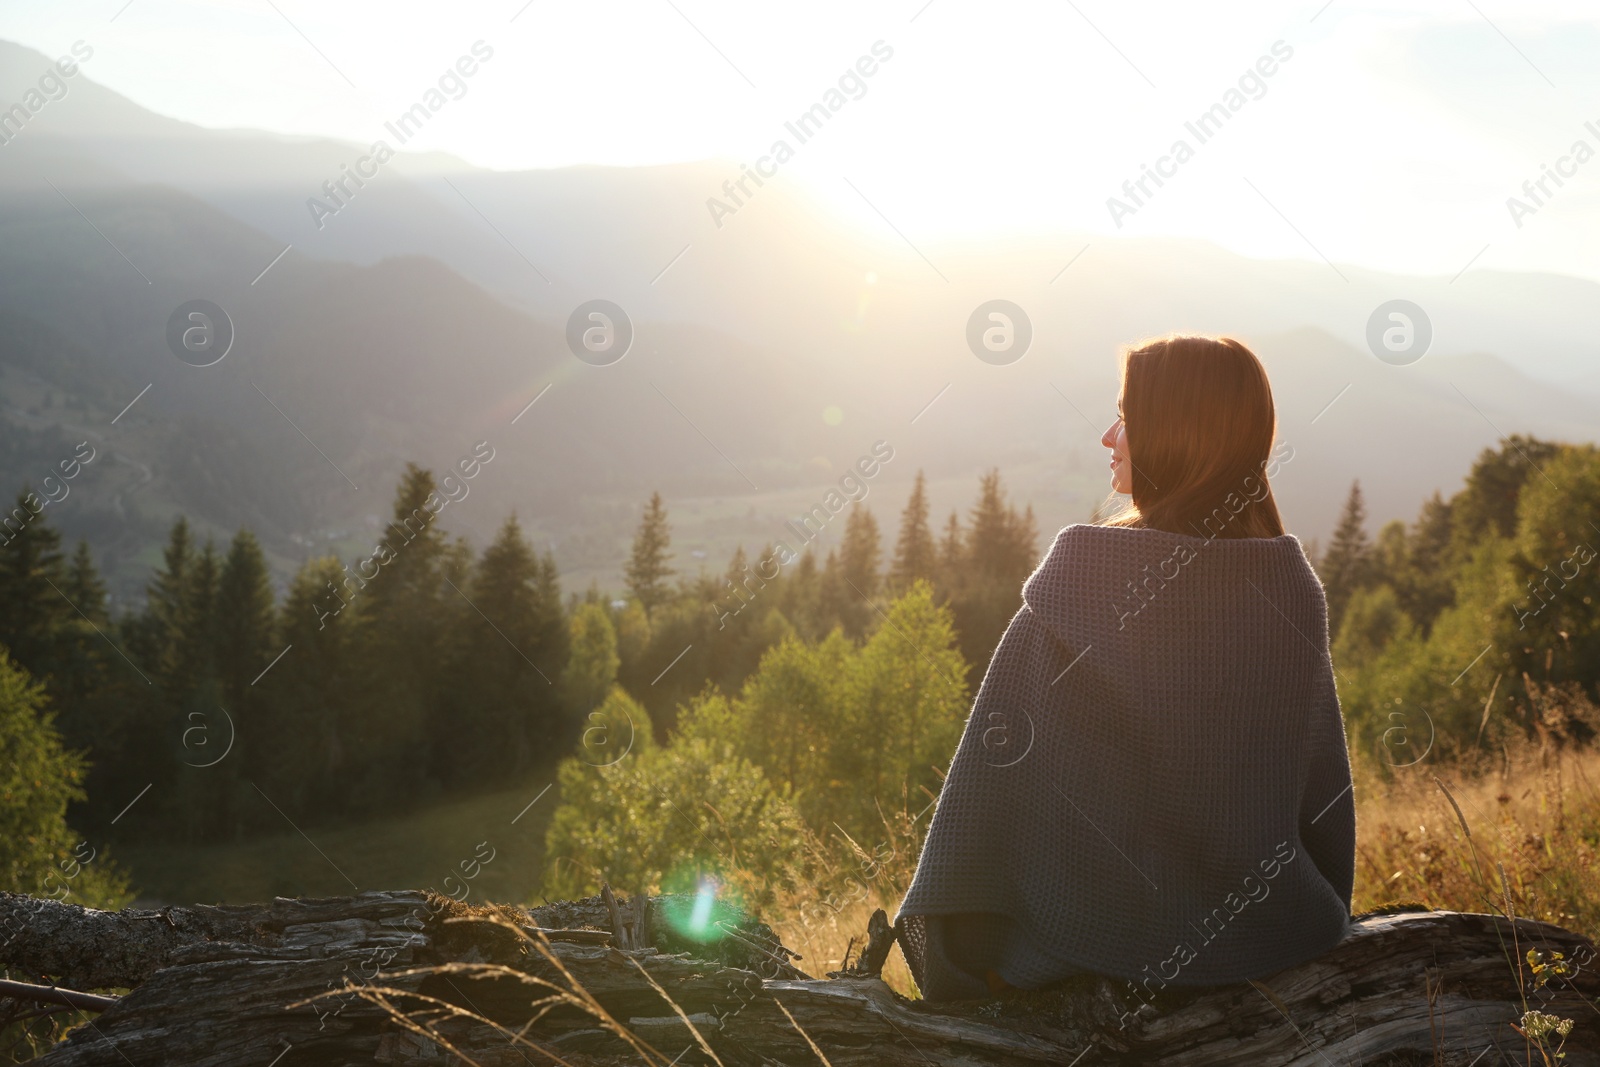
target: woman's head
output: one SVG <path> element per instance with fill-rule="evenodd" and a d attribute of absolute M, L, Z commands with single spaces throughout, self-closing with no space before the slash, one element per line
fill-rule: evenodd
<path fill-rule="evenodd" d="M 1205 537 L 1273 537 L 1285 532 L 1265 474 L 1277 427 L 1269 379 L 1258 358 L 1244 344 L 1227 337 L 1169 336 L 1130 347 L 1123 354 L 1119 417 L 1101 440 L 1112 451 L 1113 489 L 1132 496 L 1132 507 L 1111 520 L 1111 525 L 1151 527 Z"/>

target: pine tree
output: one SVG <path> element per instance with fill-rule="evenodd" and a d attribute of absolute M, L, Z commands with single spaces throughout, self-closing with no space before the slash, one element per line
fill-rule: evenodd
<path fill-rule="evenodd" d="M 565 613 L 562 607 L 562 597 L 558 569 L 552 554 L 548 548 L 540 560 L 536 582 L 536 611 L 538 622 L 538 646 L 546 657 L 537 662 L 556 664 L 558 669 L 569 660 L 570 649 L 570 634 Z M 545 667 L 546 674 L 553 680 L 558 679 L 555 672 Z"/>
<path fill-rule="evenodd" d="M 65 582 L 59 535 L 42 512 L 35 514 L 25 503 L 30 497 L 39 502 L 35 494 L 25 490 L 19 496 L 15 513 L 27 516 L 27 522 L 15 531 L 9 522 L 5 528 L 6 541 L 0 547 L 0 643 L 8 648 L 18 664 L 40 678 L 52 673 L 57 669 L 55 644 L 60 627 L 76 614 L 59 591 Z"/>
<path fill-rule="evenodd" d="M 456 635 L 454 681 L 434 708 L 430 727 L 436 771 L 444 782 L 455 785 L 501 780 L 532 765 L 536 752 L 549 753 L 566 740 L 555 679 L 561 666 L 549 653 L 545 596 L 549 595 L 540 564 L 513 513 L 505 522 L 475 567 L 470 581 L 471 599 Z"/>
<path fill-rule="evenodd" d="M 869 509 L 857 502 L 848 513 L 843 542 L 840 549 L 840 559 L 843 577 L 859 598 L 872 598 L 879 590 L 881 551 L 879 525 Z"/>
<path fill-rule="evenodd" d="M 1449 542 L 1452 512 L 1451 504 L 1442 499 L 1437 489 L 1422 506 L 1412 528 L 1411 539 L 1414 560 L 1425 561 L 1430 568 L 1437 563 L 1442 565 Z"/>
<path fill-rule="evenodd" d="M 851 631 L 850 621 L 854 615 L 854 606 L 859 603 L 859 596 L 845 584 L 843 570 L 836 550 L 830 549 L 818 574 L 817 615 L 821 632 L 826 633 L 837 626 L 843 626 L 847 632 Z"/>
<path fill-rule="evenodd" d="M 784 595 L 781 574 L 772 546 L 765 546 L 753 563 L 740 544 L 736 548 L 722 577 L 710 583 L 711 587 L 702 593 L 696 589 L 690 599 L 708 604 L 710 608 L 707 618 L 714 621 L 704 638 L 714 647 L 709 660 L 718 665 L 713 672 L 720 675 L 727 666 L 733 649 L 752 639 L 758 620 L 777 608 Z M 763 566 L 770 559 L 771 565 Z"/>
<path fill-rule="evenodd" d="M 196 685 L 186 706 L 181 737 L 184 764 L 207 766 L 205 776 L 180 775 L 177 796 L 183 824 L 194 834 L 210 837 L 243 832 L 247 824 L 261 825 L 260 800 L 246 783 L 245 763 L 255 763 L 263 737 L 264 692 L 251 685 L 274 656 L 276 609 L 264 556 L 254 534 L 241 529 L 220 561 L 209 541 L 191 571 L 190 663 Z"/>
<path fill-rule="evenodd" d="M 101 768 L 106 779 L 124 789 L 137 777 L 136 791 L 149 784 L 161 801 L 144 810 L 150 819 L 121 827 L 133 832 L 149 832 L 159 823 L 161 832 L 178 837 L 177 828 L 198 831 L 190 813 L 198 806 L 209 810 L 213 797 L 179 797 L 171 787 L 181 768 L 186 717 L 192 711 L 216 716 L 216 706 L 192 699 L 198 681 L 193 661 L 209 659 L 211 634 L 191 621 L 196 599 L 193 588 L 198 561 L 193 537 L 187 520 L 179 516 L 169 532 L 162 563 L 146 586 L 146 602 L 142 613 L 118 629 L 126 638 L 126 649 L 148 682 L 132 689 L 129 710 L 138 727 L 95 740 L 95 749 L 116 752 L 116 764 Z M 75 715 L 63 716 L 71 723 Z M 106 743 L 121 741 L 112 748 Z"/>
<path fill-rule="evenodd" d="M 968 529 L 962 545 L 945 550 L 948 558 L 957 561 L 944 567 L 942 582 L 954 610 L 963 656 L 972 671 L 983 672 L 1008 623 L 1021 605 L 1021 584 L 1037 563 L 1037 529 L 1031 506 L 1021 513 L 1008 500 L 997 468 L 981 476 L 979 497 L 970 512 Z M 961 531 L 953 515 L 946 539 L 954 543 Z"/>
<path fill-rule="evenodd" d="M 138 717 L 136 709 L 142 698 L 148 698 L 146 680 L 131 668 L 111 642 L 121 643 L 117 630 L 107 618 L 105 585 L 96 571 L 87 542 L 79 541 L 71 558 L 61 590 L 78 610 L 71 612 L 58 629 L 55 656 L 60 672 L 46 680 L 52 700 L 59 711 L 59 727 L 69 747 L 121 755 L 119 727 L 130 726 Z M 97 779 L 105 777 L 96 767 Z"/>
<path fill-rule="evenodd" d="M 782 566 L 779 549 L 770 541 L 762 547 L 741 577 L 741 596 L 745 604 L 739 617 L 743 625 L 723 625 L 721 613 L 735 606 L 725 599 L 712 614 L 699 616 L 707 620 L 706 646 L 709 651 L 707 677 L 714 684 L 733 690 L 757 667 L 762 656 L 785 634 L 794 632 L 796 626 L 784 613 L 794 603 L 792 593 L 797 568 Z M 711 615 L 717 616 L 713 625 Z"/>
<path fill-rule="evenodd" d="M 959 517 L 953 509 L 944 527 L 944 533 L 939 543 L 938 558 L 941 571 L 947 574 L 958 572 L 965 565 L 965 534 L 961 527 Z"/>
<path fill-rule="evenodd" d="M 881 553 L 877 523 L 870 511 L 858 503 L 850 510 L 836 564 L 832 552 L 824 572 L 825 588 L 832 590 L 828 598 L 833 607 L 834 617 L 851 639 L 861 639 L 871 626 L 874 617 L 873 600 L 880 586 L 879 563 Z"/>
<path fill-rule="evenodd" d="M 902 592 L 919 578 L 934 579 L 938 565 L 938 550 L 929 526 L 929 506 L 924 473 L 919 469 L 910 496 L 901 517 L 899 531 L 890 572 L 890 582 L 896 592 Z"/>
<path fill-rule="evenodd" d="M 1406 524 L 1401 520 L 1392 520 L 1381 527 L 1370 546 L 1368 575 L 1370 584 L 1385 584 L 1394 589 L 1402 587 L 1408 579 L 1412 548 Z"/>
<path fill-rule="evenodd" d="M 163 565 L 154 574 L 146 589 L 146 605 L 133 640 L 144 662 L 165 688 L 177 677 L 180 639 L 185 623 L 187 604 L 187 588 L 194 559 L 194 545 L 186 517 L 179 516 L 170 531 L 167 544 L 163 551 Z"/>
<path fill-rule="evenodd" d="M 670 534 L 666 511 L 659 492 L 653 492 L 633 541 L 630 559 L 626 567 L 626 583 L 631 592 L 649 612 L 664 602 L 668 596 L 666 580 L 676 572 L 668 566 Z"/>
<path fill-rule="evenodd" d="M 169 532 L 168 542 L 163 551 L 163 567 L 156 571 L 146 594 L 152 608 L 162 608 L 173 626 L 181 615 L 181 605 L 188 569 L 193 559 L 194 545 L 186 517 L 180 515 Z"/>
<path fill-rule="evenodd" d="M 276 631 L 289 651 L 285 659 L 250 687 L 262 695 L 254 730 L 248 730 L 249 752 L 241 753 L 258 786 L 298 824 L 343 815 L 350 805 L 353 770 L 360 762 L 354 750 L 365 699 L 365 680 L 356 669 L 362 618 L 355 610 L 331 611 L 338 606 L 328 587 L 339 588 L 346 574 L 337 558 L 325 557 L 307 561 L 294 576 L 276 619 Z M 268 805 L 258 804 L 259 827 L 281 828 L 282 820 Z"/>
<path fill-rule="evenodd" d="M 1018 582 L 1029 573 L 1037 562 L 1036 525 L 1031 506 L 1021 516 L 1007 500 L 998 469 L 994 469 L 981 477 L 979 499 L 972 509 L 967 544 L 967 557 L 974 572 L 988 582 L 1003 583 Z"/>
<path fill-rule="evenodd" d="M 175 650 L 174 668 L 164 679 L 165 712 L 158 732 L 166 742 L 168 760 L 174 763 L 210 759 L 209 737 L 225 733 L 221 724 L 237 710 L 224 703 L 218 670 L 219 634 L 219 595 L 222 561 L 210 539 L 194 558 L 183 592 L 183 615 Z M 207 777 L 185 775 L 174 765 L 169 772 L 177 775 L 176 790 L 162 792 L 166 820 L 178 835 L 191 841 L 212 839 L 233 828 L 231 799 L 236 765 L 230 765 Z M 190 726 L 204 727 L 200 734 L 188 734 Z M 203 736 L 207 745 L 194 744 Z"/>
<path fill-rule="evenodd" d="M 438 573 L 448 543 L 436 522 L 436 513 L 425 505 L 439 495 L 433 473 L 408 462 L 396 492 L 392 519 L 384 529 L 384 538 L 376 548 L 378 573 L 360 593 L 359 600 L 367 604 L 364 613 L 416 641 L 438 615 L 436 608 L 442 585 Z"/>
<path fill-rule="evenodd" d="M 1452 520 L 1452 507 L 1437 491 L 1423 505 L 1409 535 L 1410 565 L 1407 583 L 1397 590 L 1403 606 L 1426 635 L 1439 613 L 1454 602 L 1455 596 L 1452 572 L 1448 566 Z"/>
<path fill-rule="evenodd" d="M 1363 497 L 1358 480 L 1353 482 L 1331 540 L 1319 563 L 1318 573 L 1324 587 L 1327 604 L 1330 634 L 1338 634 L 1344 610 L 1355 591 L 1368 585 L 1370 576 L 1372 549 L 1365 529 L 1366 513 Z"/>
<path fill-rule="evenodd" d="M 86 541 L 80 540 L 76 545 L 66 576 L 66 582 L 63 591 L 83 617 L 97 625 L 104 625 L 108 620 L 106 586 L 96 570 L 90 549 Z"/>
<path fill-rule="evenodd" d="M 181 689 L 192 689 L 216 677 L 218 622 L 218 602 L 221 562 L 213 542 L 208 539 L 204 547 L 195 557 L 184 590 L 183 614 L 179 640 L 178 661 L 181 666 L 177 678 Z"/>
<path fill-rule="evenodd" d="M 449 547 L 428 503 L 439 498 L 433 473 L 408 462 L 396 491 L 393 516 L 373 554 L 377 569 L 359 564 L 354 568 L 365 583 L 354 597 L 358 670 L 362 681 L 357 713 L 350 715 L 347 750 L 354 765 L 345 786 L 356 813 L 375 813 L 414 796 L 428 765 L 428 709 L 434 705 L 445 682 L 437 660 L 450 622 L 475 614 L 445 582 L 445 561 Z M 330 594 L 327 603 L 335 607 L 340 602 Z"/>
<path fill-rule="evenodd" d="M 258 541 L 250 531 L 241 529 L 232 541 L 219 578 L 215 620 L 216 662 L 224 703 L 241 713 L 245 693 L 274 655 L 275 604 L 265 559 Z"/>
<path fill-rule="evenodd" d="M 730 559 L 722 584 L 718 590 L 719 596 L 716 602 L 723 612 L 738 614 L 745 604 L 752 599 L 757 585 L 756 579 L 751 575 L 748 559 L 742 545 L 738 545 Z"/>
<path fill-rule="evenodd" d="M 789 573 L 782 590 L 782 610 L 805 640 L 814 641 L 825 635 L 832 621 L 824 621 L 821 609 L 821 586 L 819 570 L 814 549 L 808 545 Z"/>

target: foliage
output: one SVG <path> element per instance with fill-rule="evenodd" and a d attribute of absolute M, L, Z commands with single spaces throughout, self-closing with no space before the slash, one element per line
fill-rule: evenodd
<path fill-rule="evenodd" d="M 559 583 L 553 558 L 535 556 L 514 514 L 507 519 L 470 574 L 466 591 L 454 592 L 457 608 L 464 608 L 447 636 L 449 684 L 439 698 L 440 710 L 429 718 L 436 768 L 446 787 L 458 787 L 484 780 L 508 782 L 562 750 L 570 734 L 570 724 L 583 710 L 556 687 L 571 641 L 561 609 Z"/>
<path fill-rule="evenodd" d="M 723 574 L 680 575 L 677 586 L 645 614 L 635 598 L 614 615 L 619 632 L 619 682 L 646 705 L 663 737 L 677 728 L 679 711 L 707 686 L 734 693 L 751 677 L 764 654 L 791 636 L 810 644 L 821 642 L 837 626 L 849 640 L 862 641 L 882 626 L 886 605 L 919 578 L 928 581 L 935 601 L 950 608 L 964 665 L 959 682 L 970 682 L 974 671 L 980 673 L 1019 605 L 1021 584 L 1038 562 L 1037 533 L 1032 511 L 1009 504 L 997 470 L 982 476 L 968 531 L 954 514 L 942 544 L 936 544 L 928 525 L 926 479 L 920 475 L 901 517 L 894 558 L 885 569 L 880 527 L 870 508 L 858 503 L 846 512 L 839 546 L 821 555 L 813 544 L 767 544 L 752 556 L 737 548 Z M 653 497 L 635 538 L 636 545 L 659 540 L 653 529 L 666 527 L 665 506 Z"/>
<path fill-rule="evenodd" d="M 578 606 L 570 618 L 571 653 L 564 679 L 569 704 L 579 715 L 585 715 L 599 705 L 615 682 L 619 662 L 616 633 L 606 609 L 597 604 L 586 603 Z"/>
<path fill-rule="evenodd" d="M 1356 590 L 1349 602 L 1332 648 L 1335 661 L 1346 667 L 1357 667 L 1369 664 L 1395 642 L 1415 643 L 1418 628 L 1402 607 L 1398 595 L 1390 585 Z"/>
<path fill-rule="evenodd" d="M 769 651 L 735 698 L 705 692 L 690 703 L 679 722 L 680 737 L 726 743 L 774 780 L 790 785 L 808 826 L 822 830 L 840 829 L 856 838 L 870 836 L 881 823 L 883 810 L 899 810 L 907 796 L 932 798 L 939 782 L 937 769 L 949 761 L 969 710 L 964 669 L 948 608 L 936 605 L 930 585 L 920 582 L 888 607 L 882 624 L 858 649 L 839 629 L 813 645 L 791 636 Z"/>
<path fill-rule="evenodd" d="M 591 766 L 602 767 L 613 765 L 631 754 L 644 752 L 657 747 L 649 712 L 620 686 L 613 684 L 605 696 L 584 718 L 578 744 L 579 758 Z"/>
<path fill-rule="evenodd" d="M 992 470 L 980 478 L 979 498 L 969 513 L 969 526 L 963 530 L 955 513 L 951 514 L 941 546 L 936 586 L 952 606 L 962 654 L 979 677 L 1004 631 L 1020 605 L 1021 584 L 1038 563 L 1037 530 L 1031 504 L 1021 513 L 1007 501 L 998 470 Z"/>
<path fill-rule="evenodd" d="M 120 839 L 214 841 L 321 824 L 419 806 L 446 791 L 479 790 L 519 780 L 578 748 L 590 764 L 608 763 L 627 737 L 631 760 L 687 773 L 691 745 L 729 753 L 751 772 L 726 779 L 737 811 L 758 792 L 753 773 L 813 835 L 858 842 L 881 835 L 885 815 L 925 809 L 963 726 L 971 687 L 1015 611 L 1039 547 L 1032 511 L 1009 503 L 997 471 L 983 474 L 974 506 L 933 531 L 922 475 L 905 506 L 887 568 L 877 519 L 863 503 L 841 516 L 837 551 L 770 543 L 751 556 L 739 548 L 721 573 L 674 574 L 666 502 L 653 494 L 634 541 L 626 603 L 594 591 L 564 610 L 554 560 L 535 555 L 513 515 L 480 555 L 433 523 L 434 476 L 410 465 L 396 488 L 393 518 L 366 559 L 308 559 L 276 603 L 256 539 L 242 530 L 221 551 L 177 519 L 139 612 L 112 619 L 86 546 L 65 557 L 44 513 L 0 542 L 0 582 L 13 658 L 43 683 L 67 748 L 91 755 L 70 814 L 92 836 L 148 786 L 149 794 L 115 829 Z M 1413 763 L 1474 759 L 1523 737 L 1586 744 L 1586 719 L 1565 712 L 1600 693 L 1600 580 L 1592 546 L 1600 543 L 1600 452 L 1514 437 L 1480 456 L 1459 493 L 1426 501 L 1414 523 L 1390 523 L 1369 540 L 1357 486 L 1320 567 L 1336 617 L 1332 651 L 1353 750 L 1387 777 Z"/>
<path fill-rule="evenodd" d="M 238 531 L 223 553 L 178 517 L 150 582 L 143 610 L 112 620 L 106 613 L 104 588 L 85 545 L 64 562 L 47 513 L 35 514 L 0 540 L 0 590 L 8 607 L 2 625 L 14 659 L 37 677 L 60 712 L 58 725 L 69 748 L 87 750 L 93 762 L 71 803 L 85 831 L 120 839 L 201 842 L 304 826 L 419 805 L 444 790 L 489 788 L 555 761 L 570 746 L 581 711 L 568 707 L 560 684 L 570 639 L 554 560 L 534 555 L 513 515 L 481 556 L 445 536 L 434 521 L 438 497 L 432 473 L 412 465 L 397 486 L 393 519 L 369 554 L 348 564 L 329 557 L 305 562 L 278 604 L 261 547 L 250 531 Z M 111 822 L 134 797 L 144 798 L 112 831 Z"/>
<path fill-rule="evenodd" d="M 1516 531 L 1520 495 L 1523 488 L 1565 446 L 1515 434 L 1504 439 L 1498 449 L 1485 449 L 1474 463 L 1463 489 L 1451 502 L 1451 541 L 1458 554 L 1487 534 L 1509 537 Z"/>
<path fill-rule="evenodd" d="M 667 745 L 616 746 L 628 720 L 648 739 L 648 716 L 619 686 L 595 714 L 578 750 L 560 769 L 561 801 L 548 830 L 546 895 L 592 893 L 603 879 L 634 889 L 689 889 L 708 876 L 735 888 L 748 906 L 792 905 L 818 895 L 833 901 L 850 887 L 856 866 L 866 862 L 875 880 L 883 864 L 894 867 L 899 848 L 919 834 L 914 816 L 890 824 L 885 812 L 904 813 L 912 801 L 925 813 L 937 788 L 939 770 L 954 750 L 967 712 L 965 669 L 948 608 L 938 605 L 929 584 L 920 580 L 885 610 L 882 623 L 858 646 L 838 627 L 814 643 L 789 633 L 767 652 L 734 697 L 709 686 L 689 700 Z M 830 840 L 849 845 L 849 857 L 839 861 Z"/>
<path fill-rule="evenodd" d="M 54 726 L 45 689 L 0 646 L 0 890 L 69 900 L 92 907 L 121 907 L 130 899 L 124 877 L 111 863 L 104 850 L 80 839 L 66 822 L 68 802 L 83 800 L 85 762 L 81 755 L 65 748 Z"/>
<path fill-rule="evenodd" d="M 917 579 L 934 580 L 938 561 L 937 548 L 929 526 L 930 511 L 926 493 L 926 480 L 920 469 L 902 516 L 889 576 L 890 583 L 897 590 L 908 588 Z"/>
<path fill-rule="evenodd" d="M 1364 528 L 1366 513 L 1359 482 L 1353 482 L 1329 545 L 1319 561 L 1319 574 L 1325 588 L 1330 632 L 1338 633 L 1345 608 L 1355 592 L 1367 584 L 1373 565 L 1373 551 Z"/>
<path fill-rule="evenodd" d="M 842 600 L 840 613 L 847 633 L 854 638 L 861 638 L 872 621 L 871 600 L 879 591 L 881 582 L 880 569 L 881 559 L 880 536 L 878 525 L 870 510 L 857 503 L 848 513 L 844 536 L 838 559 L 838 576 L 846 588 L 838 591 Z"/>
<path fill-rule="evenodd" d="M 66 582 L 58 534 L 49 524 L 42 510 L 42 499 L 26 489 L 18 497 L 14 510 L 5 516 L 0 535 L 0 601 L 6 608 L 0 615 L 0 642 L 22 661 L 36 669 L 55 665 L 55 632 L 74 612 L 58 590 Z M 37 515 L 28 504 L 30 500 L 41 509 Z"/>
<path fill-rule="evenodd" d="M 668 598 L 667 579 L 675 573 L 668 565 L 670 540 L 670 531 L 661 495 L 657 492 L 652 494 L 639 529 L 635 537 L 626 571 L 627 586 L 648 613 Z"/>
<path fill-rule="evenodd" d="M 1530 476 L 1519 499 L 1509 564 L 1516 589 L 1506 611 L 1500 612 L 1497 638 L 1513 650 L 1509 667 L 1514 672 L 1541 672 L 1546 679 L 1578 681 L 1592 686 L 1600 676 L 1600 528 L 1600 448 L 1589 446 L 1565 448 L 1553 455 L 1536 476 Z"/>
<path fill-rule="evenodd" d="M 569 898 L 593 894 L 604 880 L 633 892 L 692 891 L 708 878 L 733 888 L 750 908 L 770 906 L 776 886 L 763 872 L 791 872 L 801 854 L 802 826 L 784 788 L 773 786 L 759 768 L 710 738 L 694 738 L 634 753 L 610 767 L 597 768 L 577 758 L 565 760 L 558 771 L 562 803 L 552 818 L 546 839 L 546 895 Z"/>
<path fill-rule="evenodd" d="M 1343 523 L 1320 568 L 1332 602 L 1335 582 L 1345 582 L 1346 605 L 1333 647 L 1339 690 L 1354 748 L 1374 757 L 1380 770 L 1407 765 L 1425 749 L 1431 761 L 1463 759 L 1517 737 L 1535 736 L 1542 728 L 1539 710 L 1540 685 L 1567 682 L 1593 697 L 1600 692 L 1600 622 L 1593 607 L 1600 594 L 1600 527 L 1600 450 L 1512 438 L 1480 456 L 1463 489 L 1450 500 L 1430 499 L 1410 528 L 1391 523 L 1371 545 L 1360 528 Z M 1347 520 L 1361 511 L 1346 505 Z"/>
<path fill-rule="evenodd" d="M 848 734 L 847 681 L 858 652 L 838 628 L 820 642 L 811 645 L 791 635 L 763 656 L 758 670 L 747 679 L 738 697 L 732 700 L 713 691 L 694 698 L 679 718 L 679 735 L 686 739 L 703 739 L 731 745 L 739 755 L 752 761 L 774 780 L 792 783 L 800 794 L 799 802 L 809 824 L 816 826 L 826 804 L 841 791 L 836 760 L 840 743 Z"/>

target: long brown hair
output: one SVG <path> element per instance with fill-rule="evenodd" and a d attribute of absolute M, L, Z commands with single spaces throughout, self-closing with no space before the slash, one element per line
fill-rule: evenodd
<path fill-rule="evenodd" d="M 1266 474 L 1277 426 L 1268 374 L 1254 353 L 1234 338 L 1172 335 L 1125 349 L 1121 359 L 1122 383 L 1119 407 L 1123 417 L 1132 474 L 1132 505 L 1109 520 L 1105 525 L 1147 527 L 1211 538 L 1276 537 L 1285 532 Z"/>

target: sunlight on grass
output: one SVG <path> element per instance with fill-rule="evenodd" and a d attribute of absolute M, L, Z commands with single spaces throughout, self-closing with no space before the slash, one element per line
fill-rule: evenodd
<path fill-rule="evenodd" d="M 853 949 L 851 960 L 863 948 L 869 917 L 875 909 L 882 908 L 893 918 L 899 903 L 899 893 L 891 895 L 875 892 L 865 899 L 844 904 L 826 919 L 807 921 L 789 913 L 770 923 L 781 941 L 805 958 L 796 964 L 815 978 L 822 978 L 828 971 L 839 970 L 844 964 L 847 951 Z M 896 949 L 890 955 L 882 974 L 883 980 L 898 993 L 914 999 L 918 994 L 902 954 Z M 914 865 L 905 872 L 908 879 Z"/>
<path fill-rule="evenodd" d="M 1503 866 L 1512 906 L 1518 915 L 1557 924 L 1593 937 L 1600 931 L 1600 751 L 1560 749 L 1522 742 L 1483 759 L 1477 767 L 1444 769 L 1422 765 L 1407 769 L 1387 784 L 1371 767 L 1358 768 L 1358 856 L 1354 908 L 1357 912 L 1398 901 L 1416 900 L 1438 909 L 1489 912 L 1504 910 L 1498 871 Z M 1471 833 L 1470 843 L 1434 775 L 1446 784 L 1460 806 Z M 1485 892 L 1477 871 L 1481 866 L 1494 897 Z"/>

